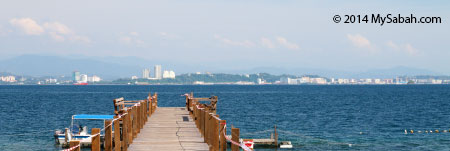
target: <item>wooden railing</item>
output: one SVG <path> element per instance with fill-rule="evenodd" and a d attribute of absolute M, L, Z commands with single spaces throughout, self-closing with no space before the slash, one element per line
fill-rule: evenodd
<path fill-rule="evenodd" d="M 194 98 L 193 93 L 186 95 L 186 107 L 190 112 L 190 114 L 201 134 L 204 138 L 204 142 L 208 144 L 210 151 L 227 151 L 226 130 L 226 120 L 219 119 L 219 115 L 216 114 L 216 106 L 218 99 L 216 95 L 210 98 Z M 232 128 L 231 133 L 232 131 L 232 140 L 235 142 L 239 142 L 239 128 Z M 231 147 L 232 151 L 238 151 L 240 146 L 232 144 Z M 200 101 L 208 102 L 210 103 L 200 103 Z"/>
<path fill-rule="evenodd" d="M 149 93 L 149 95 L 146 100 L 132 101 L 126 101 L 122 98 L 114 99 L 114 113 L 115 115 L 113 120 L 106 120 L 104 128 L 104 141 L 103 143 L 105 151 L 126 151 L 128 147 L 133 141 L 133 140 L 144 126 L 145 123 L 148 119 L 155 111 L 157 108 L 157 100 L 158 96 L 156 92 L 153 96 Z M 92 128 L 91 133 L 93 136 L 91 140 L 91 151 L 101 151 L 100 135 L 101 129 L 99 128 Z M 81 146 L 79 140 L 71 140 L 69 143 L 70 147 L 69 150 L 80 151 Z M 112 132 L 114 127 L 114 133 Z"/>

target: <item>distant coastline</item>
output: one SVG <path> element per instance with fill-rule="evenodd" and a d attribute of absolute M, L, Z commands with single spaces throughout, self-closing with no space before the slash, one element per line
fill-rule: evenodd
<path fill-rule="evenodd" d="M 422 76 L 400 76 L 389 78 L 340 78 L 324 77 L 317 75 L 304 75 L 298 76 L 285 74 L 281 75 L 274 75 L 266 73 L 250 74 L 235 74 L 213 73 L 189 73 L 185 74 L 177 75 L 176 78 L 164 78 L 160 79 L 148 78 L 139 78 L 135 77 L 129 78 L 122 78 L 110 81 L 104 80 L 97 80 L 93 82 L 87 82 L 87 85 L 386 85 L 425 84 L 450 84 L 450 76 L 430 76 L 426 75 Z M 69 76 L 48 76 L 42 77 L 20 76 L 9 74 L 2 74 L 0 77 L 0 85 L 73 85 L 77 83 Z"/>

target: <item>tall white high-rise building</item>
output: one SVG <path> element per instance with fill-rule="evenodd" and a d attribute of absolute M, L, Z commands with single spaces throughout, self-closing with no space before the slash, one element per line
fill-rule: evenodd
<path fill-rule="evenodd" d="M 176 79 L 175 78 L 175 72 L 171 70 L 170 72 L 169 70 L 169 74 L 170 78 Z"/>
<path fill-rule="evenodd" d="M 80 73 L 79 71 L 74 71 L 72 77 L 73 82 L 77 82 L 81 80 Z"/>
<path fill-rule="evenodd" d="M 155 65 L 154 68 L 154 78 L 157 79 L 162 79 L 161 65 Z"/>
<path fill-rule="evenodd" d="M 89 82 L 88 81 L 88 76 L 85 74 L 81 74 L 80 77 L 80 82 L 85 83 Z"/>
<path fill-rule="evenodd" d="M 142 73 L 142 78 L 148 79 L 149 77 L 150 79 L 150 69 L 144 69 Z"/>

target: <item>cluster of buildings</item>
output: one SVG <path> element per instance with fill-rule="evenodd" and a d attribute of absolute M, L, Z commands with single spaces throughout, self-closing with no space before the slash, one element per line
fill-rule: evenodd
<path fill-rule="evenodd" d="M 320 77 L 316 77 L 314 78 L 306 76 L 301 77 L 297 78 L 292 78 L 284 77 L 280 79 L 279 84 L 449 84 L 450 80 L 446 80 L 430 78 L 422 78 L 424 79 L 419 78 L 403 77 L 399 77 L 391 79 L 380 79 L 374 78 L 356 79 L 350 78 L 352 79 L 340 78 L 331 78 L 331 79 Z"/>
<path fill-rule="evenodd" d="M 286 77 L 280 78 L 280 84 L 327 84 L 327 79 L 323 78 L 313 78 L 305 76 L 305 77 L 296 78 L 292 78 Z"/>
<path fill-rule="evenodd" d="M 82 74 L 78 71 L 74 71 L 72 75 L 72 81 L 75 83 L 87 83 L 100 82 L 102 79 L 99 77 L 95 75 L 94 75 L 90 77 L 86 74 Z"/>
<path fill-rule="evenodd" d="M 0 79 L 0 81 L 7 82 L 17 82 L 16 78 L 14 77 L 16 76 L 1 76 Z"/>
<path fill-rule="evenodd" d="M 150 69 L 143 69 L 142 74 L 142 78 L 144 79 L 159 80 L 164 78 L 165 79 L 175 79 L 176 76 L 174 71 L 172 70 L 164 70 L 162 73 L 162 69 L 161 65 L 155 65 L 154 68 L 153 72 L 153 76 L 151 76 L 151 72 Z M 133 76 L 132 79 L 137 79 L 137 76 Z"/>

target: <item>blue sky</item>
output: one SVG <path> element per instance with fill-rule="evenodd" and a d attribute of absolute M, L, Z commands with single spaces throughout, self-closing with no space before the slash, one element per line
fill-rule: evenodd
<path fill-rule="evenodd" d="M 25 54 L 39 54 L 65 56 L 70 55 L 91 56 L 132 56 L 159 61 L 171 62 L 175 64 L 186 64 L 208 68 L 220 68 L 228 70 L 234 70 L 258 67 L 306 68 L 354 71 L 404 66 L 428 69 L 450 75 L 450 37 L 450 26 L 447 21 L 450 16 L 450 6 L 448 1 L 292 1 L 135 1 L 113 1 L 107 0 L 90 1 L 82 0 L 69 2 L 56 0 L 30 1 L 17 0 L 4 2 L 0 6 L 0 59 Z M 386 24 L 382 26 L 378 24 L 335 24 L 332 19 L 334 15 L 362 15 L 373 14 L 399 14 L 406 16 L 413 14 L 418 17 L 425 16 L 436 16 L 442 18 L 442 24 Z"/>

